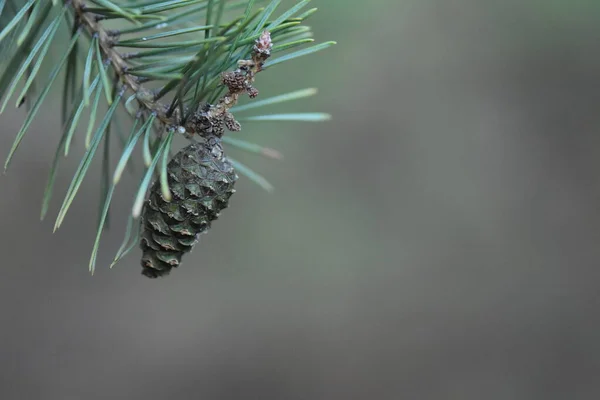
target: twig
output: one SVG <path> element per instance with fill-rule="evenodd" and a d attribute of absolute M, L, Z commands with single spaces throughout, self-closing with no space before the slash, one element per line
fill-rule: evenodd
<path fill-rule="evenodd" d="M 185 132 L 189 135 L 198 134 L 202 136 L 222 136 L 225 128 L 231 131 L 238 131 L 242 128 L 229 111 L 237 102 L 241 94 L 246 93 L 252 98 L 258 96 L 258 90 L 252 86 L 256 74 L 262 70 L 264 63 L 269 56 L 272 45 L 269 31 L 265 31 L 256 42 L 252 54 L 252 60 L 238 60 L 238 69 L 230 72 L 224 72 L 221 77 L 222 83 L 228 87 L 228 92 L 214 105 L 207 104 L 192 116 L 185 124 Z M 97 36 L 103 60 L 109 61 L 115 73 L 123 84 L 136 95 L 138 101 L 149 113 L 153 113 L 160 122 L 167 126 L 180 126 L 182 116 L 175 113 L 169 114 L 167 106 L 155 100 L 152 92 L 144 87 L 138 78 L 127 73 L 128 65 L 124 58 L 113 46 L 114 40 L 109 31 L 104 28 L 94 14 L 87 12 L 84 0 L 65 0 L 66 4 L 70 3 L 74 11 L 76 20 L 83 27 L 91 37 Z"/>

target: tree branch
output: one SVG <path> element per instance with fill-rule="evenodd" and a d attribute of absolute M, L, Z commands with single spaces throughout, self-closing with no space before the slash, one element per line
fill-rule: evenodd
<path fill-rule="evenodd" d="M 158 119 L 167 126 L 176 125 L 178 121 L 173 117 L 166 116 L 166 107 L 159 102 L 153 101 L 153 94 L 140 83 L 137 78 L 127 73 L 128 65 L 121 55 L 113 46 L 113 37 L 108 32 L 97 20 L 95 14 L 86 11 L 86 6 L 83 0 L 65 0 L 65 3 L 70 3 L 75 15 L 76 23 L 79 23 L 91 37 L 96 36 L 98 40 L 104 61 L 109 61 L 116 74 L 124 85 L 135 94 L 139 104 L 145 108 L 148 112 L 155 114 Z"/>
<path fill-rule="evenodd" d="M 257 39 L 253 48 L 251 60 L 238 60 L 238 70 L 222 73 L 221 82 L 228 87 L 228 92 L 214 105 L 208 104 L 192 116 L 183 127 L 188 135 L 213 136 L 219 137 L 223 135 L 225 128 L 232 131 L 238 131 L 242 128 L 229 111 L 238 101 L 240 94 L 247 93 L 252 99 L 258 95 L 258 90 L 252 86 L 256 73 L 261 71 L 265 62 L 270 56 L 272 45 L 270 33 L 266 31 Z M 114 37 L 99 22 L 95 14 L 86 11 L 86 6 L 83 0 L 65 0 L 73 7 L 76 23 L 85 28 L 86 32 L 92 37 L 97 37 L 103 60 L 109 62 L 122 83 L 135 94 L 139 104 L 149 112 L 155 114 L 157 119 L 166 126 L 180 127 L 182 116 L 175 113 L 169 113 L 169 107 L 159 102 L 154 100 L 154 94 L 143 86 L 138 78 L 127 73 L 128 65 L 120 53 L 114 49 Z"/>

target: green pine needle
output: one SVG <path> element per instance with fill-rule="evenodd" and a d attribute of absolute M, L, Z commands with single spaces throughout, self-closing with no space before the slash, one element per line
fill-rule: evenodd
<path fill-rule="evenodd" d="M 324 113 L 290 113 L 288 114 L 280 114 L 262 115 L 243 118 L 240 118 L 239 121 L 292 121 L 313 122 L 317 122 L 326 121 L 331 119 L 331 115 Z"/>
<path fill-rule="evenodd" d="M 202 31 L 207 31 L 214 27 L 213 25 L 204 25 L 195 27 L 187 28 L 176 29 L 171 31 L 163 32 L 151 35 L 124 40 L 116 42 L 116 45 L 120 46 L 124 46 L 140 42 L 145 42 L 174 36 L 187 34 Z"/>
<path fill-rule="evenodd" d="M 95 51 L 96 47 L 97 40 L 97 36 L 94 36 L 91 41 L 85 63 L 83 78 L 83 82 L 85 105 L 88 106 L 89 104 L 89 98 L 90 90 L 89 92 L 90 83 L 90 79 L 92 71 Z"/>
<path fill-rule="evenodd" d="M 236 113 L 266 106 L 273 105 L 294 100 L 296 100 L 313 96 L 317 94 L 317 88 L 308 88 L 284 94 L 261 100 L 255 101 L 250 102 L 244 105 L 231 107 L 230 111 L 233 113 Z"/>
<path fill-rule="evenodd" d="M 151 115 L 149 118 L 149 123 L 145 124 L 145 129 L 143 145 L 143 157 L 144 163 L 147 169 L 151 165 L 152 161 L 152 156 L 150 146 L 150 139 L 152 131 L 152 123 L 155 119 L 155 115 Z"/>
<path fill-rule="evenodd" d="M 94 91 L 100 80 L 100 75 L 97 75 L 94 80 L 91 84 L 87 89 L 83 88 L 83 97 L 72 118 L 69 124 L 69 129 L 65 132 L 66 138 L 64 149 L 64 156 L 67 157 L 70 149 L 70 145 L 82 113 L 86 105 L 86 100 Z M 90 114 L 90 120 L 95 120 L 95 112 Z M 86 143 L 90 143 L 87 139 L 88 134 L 86 136 Z M 93 108 L 92 112 L 97 109 Z M 90 147 L 86 144 L 86 148 Z"/>
<path fill-rule="evenodd" d="M 281 24 L 290 17 L 302 8 L 306 6 L 311 0 L 304 0 L 302 1 L 301 1 L 297 4 L 284 13 L 282 15 L 272 22 L 265 28 L 263 29 L 270 31 L 272 30 Z"/>
<path fill-rule="evenodd" d="M 88 127 L 87 132 L 85 138 L 85 146 L 86 150 L 89 149 L 94 131 L 97 116 L 98 108 L 99 110 L 100 99 L 102 95 L 102 90 L 98 86 L 92 105 L 90 109 L 90 114 L 88 122 Z"/>
<path fill-rule="evenodd" d="M 35 4 L 37 0 L 29 0 L 21 9 L 11 20 L 7 26 L 0 32 L 0 42 L 7 37 L 10 32 L 18 25 L 25 16 L 30 8 Z"/>
<path fill-rule="evenodd" d="M 167 143 L 165 145 L 165 149 L 162 153 L 162 164 L 160 170 L 160 182 L 162 197 L 167 201 L 171 201 L 172 196 L 169 188 L 168 179 L 168 172 L 167 168 L 169 161 L 169 151 L 174 136 L 174 132 L 170 132 L 167 139 Z"/>
<path fill-rule="evenodd" d="M 147 190 L 150 185 L 152 176 L 157 164 L 161 158 L 163 152 L 168 151 L 167 147 L 170 143 L 174 134 L 173 129 L 168 133 L 167 137 L 162 140 L 158 149 L 152 158 L 152 161 L 147 169 L 146 173 L 142 182 L 138 190 L 132 211 L 133 218 L 138 218 L 141 214 L 146 195 Z"/>
<path fill-rule="evenodd" d="M 265 69 L 284 62 L 292 60 L 296 58 L 311 54 L 325 49 L 337 43 L 333 41 L 322 43 L 317 45 L 288 54 L 272 60 L 268 60 L 265 64 Z"/>
<path fill-rule="evenodd" d="M 137 223 L 134 217 L 130 214 L 128 217 L 128 221 L 127 225 L 124 239 L 113 260 L 109 267 L 112 268 L 125 256 L 136 246 L 138 245 L 140 236 L 141 224 Z M 131 240 L 131 235 L 134 228 L 136 233 L 134 235 Z"/>
<path fill-rule="evenodd" d="M 230 157 L 229 156 L 228 160 L 234 167 L 236 171 L 245 176 L 262 188 L 268 192 L 274 192 L 274 186 L 264 177 L 253 170 L 249 167 L 242 163 Z"/>
<path fill-rule="evenodd" d="M 127 11 L 110 1 L 106 0 L 90 0 L 91 2 L 96 4 L 99 6 L 103 7 L 128 20 L 135 23 L 139 22 L 134 17 L 142 13 L 138 10 L 130 9 Z"/>
<path fill-rule="evenodd" d="M 141 119 L 136 118 L 131 130 L 130 138 L 122 153 L 121 157 L 117 165 L 114 173 L 113 180 L 114 184 L 117 184 L 120 180 L 137 142 L 141 135 L 146 131 L 147 125 L 151 125 L 152 121 L 151 119 L 148 119 L 144 125 L 140 128 L 136 130 L 137 127 Z"/>
<path fill-rule="evenodd" d="M 100 45 L 98 39 L 95 42 L 95 48 L 96 62 L 99 70 L 103 88 L 107 102 L 110 106 L 112 103 L 112 87 L 110 82 L 105 68 L 103 68 L 104 62 L 102 53 L 100 49 Z"/>
<path fill-rule="evenodd" d="M 266 147 L 261 146 L 255 143 L 250 142 L 239 139 L 234 138 L 227 136 L 222 138 L 223 142 L 231 145 L 232 146 L 245 151 L 262 155 L 269 158 L 276 159 L 282 159 L 283 155 L 279 151 Z"/>
<path fill-rule="evenodd" d="M 115 185 L 111 184 L 109 189 L 104 202 L 101 213 L 100 218 L 100 222 L 98 226 L 96 235 L 89 263 L 89 270 L 93 276 L 95 269 L 95 265 L 101 237 L 103 231 L 113 194 L 115 189 Z"/>
<path fill-rule="evenodd" d="M 36 20 L 42 6 L 42 2 L 38 0 L 34 5 L 30 15 L 29 16 L 26 24 L 23 29 L 20 33 L 17 39 L 17 47 L 23 44 L 30 32 Z"/>
<path fill-rule="evenodd" d="M 281 0 L 272 0 L 269 4 L 264 10 L 261 16 L 261 18 L 255 26 L 251 36 L 259 35 L 267 21 L 281 2 Z"/>

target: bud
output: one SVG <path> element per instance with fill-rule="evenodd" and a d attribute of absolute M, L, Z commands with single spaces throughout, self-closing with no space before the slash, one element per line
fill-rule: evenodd
<path fill-rule="evenodd" d="M 272 44 L 270 32 L 265 30 L 256 42 L 254 49 L 256 52 L 270 55 L 270 51 L 272 47 Z"/>

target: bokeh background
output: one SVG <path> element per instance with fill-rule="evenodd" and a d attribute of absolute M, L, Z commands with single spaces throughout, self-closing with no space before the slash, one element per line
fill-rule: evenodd
<path fill-rule="evenodd" d="M 326 111 L 335 117 L 325 124 L 247 123 L 240 135 L 283 151 L 287 157 L 281 163 L 237 152 L 237 157 L 268 177 L 277 189 L 270 195 L 243 178 L 230 206 L 181 267 L 164 280 L 147 280 L 140 275 L 139 254 L 135 251 L 111 271 L 107 268 L 120 242 L 137 177 L 129 177 L 119 186 L 109 230 L 102 243 L 97 273 L 91 278 L 86 266 L 95 231 L 100 165 L 89 175 L 61 230 L 52 236 L 52 222 L 79 159 L 71 156 L 61 169 L 50 219 L 40 224 L 38 215 L 46 178 L 59 134 L 58 101 L 49 103 L 23 144 L 8 174 L 0 179 L 0 263 L 0 399 L 261 399 L 265 400 L 372 399 L 597 399 L 600 395 L 600 113 L 600 3 L 596 1 L 472 0 L 314 0 L 320 10 L 311 20 L 317 40 L 338 40 L 334 48 L 274 69 L 257 80 L 263 97 L 314 85 L 321 91 L 314 99 L 283 105 L 273 111 Z M 24 115 L 19 109 L 2 115 L 0 149 L 6 154 Z"/>

